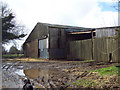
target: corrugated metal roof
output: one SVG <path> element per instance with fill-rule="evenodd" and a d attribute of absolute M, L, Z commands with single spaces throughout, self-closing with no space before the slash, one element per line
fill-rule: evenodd
<path fill-rule="evenodd" d="M 82 34 L 87 33 L 91 33 L 91 31 L 86 31 L 82 32 L 72 32 L 68 34 Z M 92 31 L 95 32 L 97 31 Z"/>
<path fill-rule="evenodd" d="M 41 24 L 45 24 L 49 27 L 54 28 L 61 28 L 66 30 L 67 31 L 77 31 L 82 30 L 82 31 L 86 30 L 90 30 L 91 28 L 80 27 L 76 26 L 63 25 L 53 24 L 43 23 Z M 38 25 L 40 23 L 39 21 Z"/>
<path fill-rule="evenodd" d="M 23 43 L 25 43 L 33 32 L 36 28 L 37 25 L 38 27 L 42 24 L 47 27 L 56 28 L 58 28 L 63 29 L 69 33 L 74 34 L 87 33 L 92 30 L 95 30 L 105 28 L 103 29 L 110 28 L 120 28 L 120 26 L 107 27 L 95 28 L 88 28 L 75 26 L 64 25 L 52 24 L 46 23 L 42 23 L 38 22 L 37 24 L 29 35 L 25 42 Z M 87 31 L 87 32 L 86 33 L 86 31 Z"/>
<path fill-rule="evenodd" d="M 104 29 L 115 28 L 120 28 L 120 26 L 113 26 L 109 27 L 105 27 L 95 28 L 96 29 Z"/>

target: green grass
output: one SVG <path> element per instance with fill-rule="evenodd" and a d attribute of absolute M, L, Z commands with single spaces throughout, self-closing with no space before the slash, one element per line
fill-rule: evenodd
<path fill-rule="evenodd" d="M 88 80 L 90 81 L 86 81 L 83 85 L 84 87 L 88 86 L 86 87 L 92 87 L 97 85 L 97 83 L 96 83 L 92 80 Z"/>
<path fill-rule="evenodd" d="M 115 66 L 114 64 L 113 66 L 105 68 L 102 68 L 94 71 L 100 73 L 102 75 L 108 75 L 119 74 L 120 70 L 120 68 Z"/>
<path fill-rule="evenodd" d="M 77 80 L 77 81 L 72 83 L 72 85 L 76 85 L 79 86 L 84 84 L 85 83 L 85 79 L 80 79 L 82 80 Z"/>
<path fill-rule="evenodd" d="M 23 54 L 6 54 L 1 56 L 4 58 L 19 58 L 25 55 Z"/>
<path fill-rule="evenodd" d="M 99 73 L 98 76 L 103 77 L 106 75 L 109 77 L 111 75 L 116 75 L 116 74 L 120 75 L 119 71 L 120 73 L 120 68 L 114 65 L 109 67 L 98 69 L 99 70 L 89 71 L 92 72 L 98 72 Z M 89 87 L 96 87 L 96 86 L 100 85 L 101 81 L 99 84 L 99 79 L 96 83 L 96 80 L 89 78 L 81 78 L 81 79 L 76 81 L 71 84 L 75 86 Z M 95 77 L 96 77 L 96 76 L 95 75 Z"/>
<path fill-rule="evenodd" d="M 97 85 L 97 83 L 96 83 L 92 80 L 80 79 L 82 80 L 77 80 L 77 81 L 72 83 L 72 85 L 74 85 L 86 87 L 93 87 Z"/>
<path fill-rule="evenodd" d="M 86 60 L 82 61 L 79 61 L 84 63 L 85 61 L 85 63 L 94 62 L 96 60 Z"/>

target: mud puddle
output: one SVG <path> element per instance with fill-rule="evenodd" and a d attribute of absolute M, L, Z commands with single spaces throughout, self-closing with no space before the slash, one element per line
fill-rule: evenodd
<path fill-rule="evenodd" d="M 26 69 L 23 71 L 26 77 L 30 79 L 34 86 L 34 87 L 41 88 L 52 88 L 50 86 L 52 82 L 52 85 L 55 89 L 60 83 L 59 82 L 61 79 L 61 82 L 63 77 L 68 77 L 68 75 L 67 74 L 62 72 L 57 69 L 47 68 L 32 68 L 30 69 Z M 55 83 L 58 82 L 58 85 Z"/>
<path fill-rule="evenodd" d="M 33 83 L 33 87 L 36 88 L 55 88 L 64 87 L 68 86 L 68 88 L 72 87 L 75 88 L 73 84 L 78 80 L 84 79 L 87 80 L 87 79 L 91 80 L 93 78 L 97 80 L 102 77 L 97 77 L 97 75 L 91 74 L 86 71 L 93 70 L 95 70 L 101 68 L 110 66 L 112 65 L 92 65 L 92 67 L 89 63 L 85 63 L 69 62 L 44 62 L 46 63 L 40 62 L 24 62 L 16 61 L 14 62 L 3 62 L 2 69 L 3 72 L 2 85 L 5 88 L 22 88 L 24 84 L 23 80 L 24 80 L 25 77 L 30 79 L 31 83 Z M 87 76 L 91 75 L 90 76 L 90 77 Z M 99 85 L 98 87 L 100 87 Z"/>
<path fill-rule="evenodd" d="M 23 80 L 26 78 L 29 78 L 34 88 L 51 88 L 51 86 L 55 88 L 60 85 L 62 85 L 59 83 L 62 83 L 62 78 L 67 77 L 68 77 L 67 73 L 62 72 L 60 69 L 54 68 L 34 68 L 32 67 L 28 69 L 25 69 L 24 66 L 20 65 L 13 65 L 10 63 L 5 63 L 7 64 L 3 65 L 3 81 L 2 79 L 3 85 L 2 84 L 3 88 L 22 88 L 24 84 Z"/>

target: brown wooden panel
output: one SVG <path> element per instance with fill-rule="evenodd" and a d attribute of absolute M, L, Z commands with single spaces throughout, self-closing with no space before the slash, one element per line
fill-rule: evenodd
<path fill-rule="evenodd" d="M 27 57 L 38 58 L 38 40 L 37 40 L 30 42 L 26 43 L 24 48 L 25 56 Z"/>
<path fill-rule="evenodd" d="M 85 40 L 71 41 L 69 42 L 69 46 L 70 52 L 69 50 L 69 55 L 67 55 L 69 59 L 76 59 L 87 60 L 91 60 L 92 58 L 92 54 L 91 50 L 92 44 L 91 43 L 91 39 L 89 39 Z"/>

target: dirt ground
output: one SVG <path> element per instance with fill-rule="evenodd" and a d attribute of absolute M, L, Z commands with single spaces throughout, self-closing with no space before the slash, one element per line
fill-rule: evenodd
<path fill-rule="evenodd" d="M 3 72 L 2 81 L 2 87 L 5 88 L 22 88 L 24 84 L 23 82 L 24 78 L 29 78 L 31 81 L 34 88 L 73 88 L 95 88 L 100 89 L 100 88 L 104 89 L 105 88 L 120 89 L 119 81 L 118 80 L 119 76 L 115 75 L 111 76 L 105 76 L 103 77 L 98 74 L 100 73 L 95 72 L 91 72 L 89 71 L 96 70 L 102 68 L 108 67 L 113 65 L 117 63 L 107 64 L 101 64 L 90 62 L 72 61 L 66 61 L 58 60 L 60 61 L 46 60 L 41 60 L 21 59 L 23 60 L 15 59 L 12 60 L 8 59 L 4 59 L 2 63 L 2 74 Z"/>

